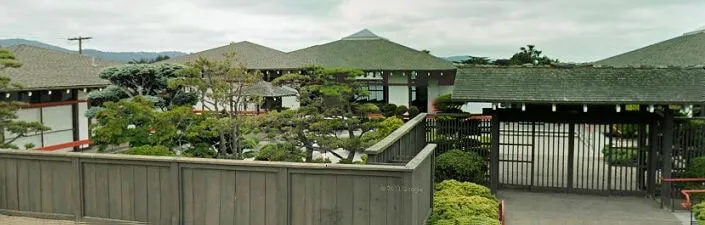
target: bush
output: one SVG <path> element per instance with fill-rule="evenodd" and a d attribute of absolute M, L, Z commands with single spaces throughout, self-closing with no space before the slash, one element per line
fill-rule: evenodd
<path fill-rule="evenodd" d="M 277 144 L 269 144 L 265 146 L 260 150 L 258 155 L 255 158 L 255 160 L 266 161 L 276 161 L 299 162 L 303 162 L 303 156 L 304 158 L 303 152 L 298 149 L 293 145 L 289 144 L 284 144 L 281 143 Z"/>
<path fill-rule="evenodd" d="M 129 149 L 125 154 L 134 155 L 140 155 L 159 156 L 174 156 L 175 154 L 174 152 L 170 151 L 168 147 L 162 146 L 155 146 L 143 145 L 145 146 L 134 147 Z"/>
<path fill-rule="evenodd" d="M 394 116 L 397 108 L 397 105 L 393 104 L 385 104 L 382 108 L 382 112 L 385 117 L 390 117 Z"/>
<path fill-rule="evenodd" d="M 616 166 L 636 166 L 638 163 L 638 155 L 636 147 L 610 147 L 609 145 L 605 145 L 602 150 L 604 158 L 609 165 Z"/>
<path fill-rule="evenodd" d="M 379 125 L 377 129 L 371 132 L 369 132 L 363 135 L 364 141 L 372 143 L 376 143 L 380 141 L 388 136 L 393 132 L 404 124 L 403 120 L 399 118 L 395 117 L 388 117 L 383 120 Z"/>
<path fill-rule="evenodd" d="M 315 158 L 308 162 L 309 163 L 332 163 L 332 161 L 328 158 Z"/>
<path fill-rule="evenodd" d="M 487 168 L 484 158 L 472 152 L 465 152 L 458 150 L 453 150 L 439 155 L 436 162 L 435 177 L 437 182 L 450 179 L 454 179 L 460 181 L 464 181 L 476 183 L 484 183 L 484 178 Z"/>
<path fill-rule="evenodd" d="M 490 218 L 479 216 L 466 216 L 457 218 L 449 219 L 440 219 L 432 222 L 431 224 L 434 225 L 499 225 L 501 224 L 498 219 Z"/>
<path fill-rule="evenodd" d="M 420 109 L 417 107 L 415 106 L 411 106 L 408 108 L 409 118 L 413 118 L 419 115 L 420 113 Z"/>
<path fill-rule="evenodd" d="M 705 156 L 703 157 L 698 157 L 690 160 L 683 174 L 683 178 L 705 178 Z M 685 184 L 685 189 L 705 189 L 705 183 L 699 182 L 689 182 Z M 705 194 L 699 193 L 693 193 L 692 197 L 694 201 L 701 201 L 705 200 Z"/>
<path fill-rule="evenodd" d="M 433 216 L 430 219 L 430 224 L 436 225 L 478 224 L 499 224 L 498 215 L 498 211 L 499 203 L 488 188 L 477 184 L 465 182 L 459 182 L 455 180 L 446 180 L 435 185 Z"/>
<path fill-rule="evenodd" d="M 490 218 L 498 218 L 499 203 L 495 200 L 479 196 L 468 196 L 456 195 L 452 196 L 440 195 L 434 195 L 433 214 L 431 221 L 446 220 L 450 220 L 463 217 L 474 216 Z"/>
<path fill-rule="evenodd" d="M 434 107 L 438 112 L 451 113 L 458 113 L 463 111 L 460 108 L 465 104 L 465 102 L 459 101 L 453 101 L 452 98 L 451 94 L 446 94 L 448 95 L 443 95 L 436 98 L 432 103 Z"/>
<path fill-rule="evenodd" d="M 698 225 L 705 225 L 705 202 L 703 202 L 693 206 L 692 209 L 693 215 L 696 220 Z"/>
<path fill-rule="evenodd" d="M 395 111 L 395 115 L 400 116 L 400 117 L 404 116 L 404 114 L 408 112 L 408 108 L 406 106 L 402 105 L 400 106 L 398 106 Z"/>
<path fill-rule="evenodd" d="M 637 138 L 638 136 L 638 125 L 630 124 L 614 124 L 616 125 L 612 125 L 612 133 L 608 133 L 609 136 L 620 138 L 630 139 Z"/>
<path fill-rule="evenodd" d="M 260 141 L 255 138 L 245 138 L 245 139 L 241 141 L 240 146 L 243 149 L 252 149 L 256 148 Z"/>
<path fill-rule="evenodd" d="M 460 182 L 456 180 L 445 180 L 435 185 L 436 195 L 447 196 L 455 195 L 472 196 L 479 196 L 484 197 L 490 199 L 495 199 L 494 195 L 492 195 L 491 190 L 484 186 L 478 184 L 466 182 Z"/>
<path fill-rule="evenodd" d="M 192 148 L 185 151 L 184 150 L 183 156 L 189 157 L 208 158 L 215 158 L 218 154 L 217 150 L 214 150 L 211 145 L 200 143 L 202 144 L 198 144 Z"/>

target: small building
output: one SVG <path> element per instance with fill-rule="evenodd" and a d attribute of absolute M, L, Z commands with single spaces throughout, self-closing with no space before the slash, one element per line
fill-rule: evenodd
<path fill-rule="evenodd" d="M 19 101 L 29 104 L 24 108 L 17 112 L 18 120 L 29 121 L 38 121 L 51 128 L 51 130 L 20 138 L 13 143 L 20 147 L 30 142 L 39 148 L 84 140 L 88 140 L 89 136 L 88 132 L 89 122 L 84 115 L 87 109 L 87 93 L 93 90 L 103 88 L 110 83 L 98 77 L 102 68 L 120 64 L 72 53 L 68 53 L 24 45 L 7 47 L 23 65 L 18 68 L 8 68 L 2 71 L 2 75 L 7 76 L 15 83 L 22 84 L 22 88 L 0 94 L 1 101 Z"/>
<path fill-rule="evenodd" d="M 332 42 L 313 46 L 286 53 L 249 42 L 240 42 L 196 53 L 186 56 L 173 58 L 164 62 L 181 63 L 187 63 L 202 57 L 210 59 L 222 59 L 224 53 L 234 51 L 247 68 L 261 71 L 266 81 L 270 81 L 281 75 L 289 73 L 302 73 L 301 69 L 313 65 L 328 67 L 341 67 L 359 69 L 365 71 L 365 76 L 358 78 L 367 83 L 369 95 L 365 101 L 381 105 L 389 103 L 393 104 L 418 107 L 422 112 L 428 112 L 432 107 L 432 103 L 438 96 L 451 93 L 455 77 L 456 69 L 452 62 L 436 57 L 428 53 L 410 48 L 381 37 L 366 29 L 354 34 Z M 299 104 L 284 97 L 282 103 L 284 107 L 296 108 Z"/>

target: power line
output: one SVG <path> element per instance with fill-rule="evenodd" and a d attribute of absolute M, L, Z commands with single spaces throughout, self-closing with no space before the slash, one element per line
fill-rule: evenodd
<path fill-rule="evenodd" d="M 85 37 L 77 36 L 79 37 L 69 38 L 67 39 L 70 41 L 78 41 L 79 45 L 79 54 L 82 54 L 82 44 L 83 40 L 89 40 L 93 38 L 91 37 Z"/>

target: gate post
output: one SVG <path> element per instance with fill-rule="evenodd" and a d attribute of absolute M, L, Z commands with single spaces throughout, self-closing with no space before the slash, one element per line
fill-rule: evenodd
<path fill-rule="evenodd" d="M 491 124 L 491 140 L 490 163 L 490 187 L 492 192 L 496 194 L 499 186 L 499 173 L 498 175 L 499 167 L 499 159 L 500 125 L 500 121 L 498 115 L 499 113 L 495 110 L 492 115 Z"/>
<path fill-rule="evenodd" d="M 673 113 L 669 107 L 665 107 L 664 117 L 663 132 L 663 141 L 662 146 L 663 150 L 662 165 L 663 166 L 661 176 L 664 178 L 672 178 L 672 163 L 673 137 L 674 117 Z M 661 196 L 662 204 L 672 201 L 671 196 L 672 194 L 671 185 L 670 183 L 662 182 L 662 189 Z"/>

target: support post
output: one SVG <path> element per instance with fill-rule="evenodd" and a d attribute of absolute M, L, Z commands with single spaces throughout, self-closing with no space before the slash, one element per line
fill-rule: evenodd
<path fill-rule="evenodd" d="M 662 150 L 663 154 L 662 158 L 663 162 L 663 166 L 661 174 L 662 178 L 672 178 L 672 164 L 673 138 L 674 116 L 672 111 L 666 106 L 664 114 Z M 672 192 L 670 183 L 663 182 L 662 189 L 661 197 L 662 203 L 670 203 L 672 200 Z"/>
<path fill-rule="evenodd" d="M 638 164 L 637 171 L 637 186 L 638 190 L 645 190 L 645 176 L 644 176 L 646 169 L 645 167 L 646 163 L 646 154 L 644 154 L 648 151 L 646 148 L 646 140 L 647 136 L 646 129 L 646 124 L 638 124 L 638 132 L 637 155 L 638 161 L 637 159 Z"/>
<path fill-rule="evenodd" d="M 575 140 L 575 124 L 576 123 L 573 122 L 569 123 L 569 124 L 568 155 L 568 162 L 567 185 L 568 189 L 573 189 L 574 166 L 574 162 Z"/>
<path fill-rule="evenodd" d="M 500 119 L 498 115 L 499 113 L 495 110 L 492 115 L 491 124 L 491 146 L 490 157 L 490 187 L 492 192 L 496 194 L 499 186 L 499 163 L 500 129 Z"/>
<path fill-rule="evenodd" d="M 649 126 L 649 131 L 650 137 L 648 143 L 648 152 L 647 156 L 648 160 L 647 184 L 648 194 L 653 197 L 655 197 L 656 177 L 657 163 L 656 158 L 658 146 L 656 146 L 658 136 L 656 126 L 656 122 L 652 122 Z"/>

